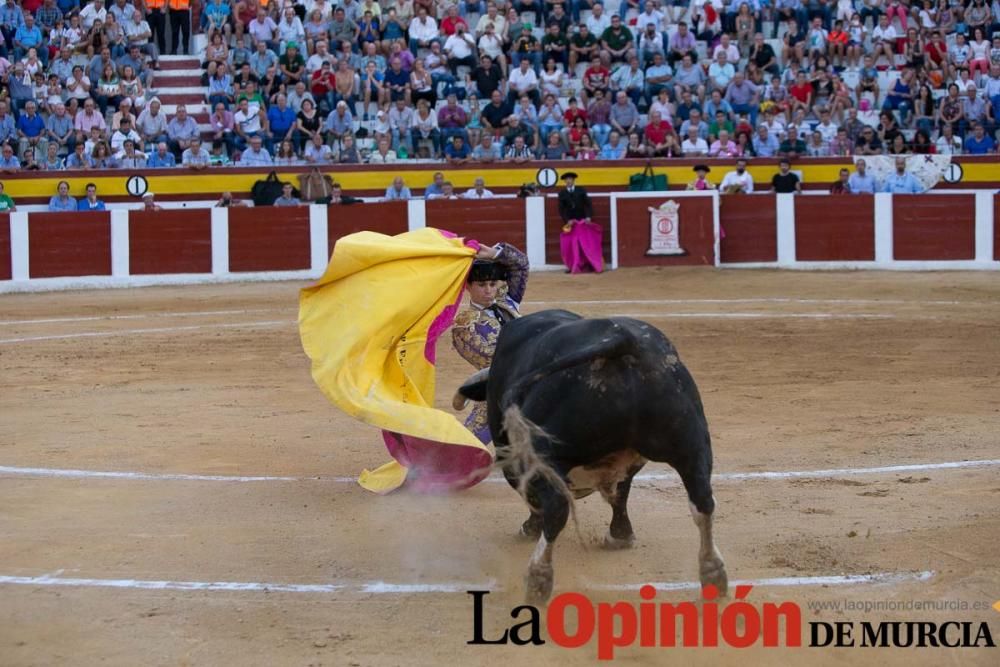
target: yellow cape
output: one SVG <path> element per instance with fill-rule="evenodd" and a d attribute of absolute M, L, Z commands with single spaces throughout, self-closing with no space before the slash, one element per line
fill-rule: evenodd
<path fill-rule="evenodd" d="M 303 347 L 312 362 L 312 378 L 331 402 L 347 414 L 381 429 L 431 441 L 444 446 L 474 447 L 484 451 L 492 461 L 493 451 L 485 446 L 451 414 L 434 408 L 435 373 L 433 349 L 425 350 L 429 335 L 436 339 L 448 317 L 438 317 L 459 300 L 476 249 L 435 229 L 427 228 L 392 236 L 367 231 L 348 235 L 337 241 L 329 266 L 318 283 L 300 292 L 299 329 Z M 373 471 L 363 470 L 358 483 L 372 492 L 386 493 L 404 484 L 408 469 L 395 460 Z"/>

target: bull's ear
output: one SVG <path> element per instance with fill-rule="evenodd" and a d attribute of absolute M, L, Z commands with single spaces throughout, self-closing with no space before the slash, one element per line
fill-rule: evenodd
<path fill-rule="evenodd" d="M 463 399 L 478 401 L 485 401 L 486 399 L 489 374 L 489 367 L 478 372 L 466 380 L 459 388 L 453 402 L 455 409 L 461 409 L 465 405 Z"/>

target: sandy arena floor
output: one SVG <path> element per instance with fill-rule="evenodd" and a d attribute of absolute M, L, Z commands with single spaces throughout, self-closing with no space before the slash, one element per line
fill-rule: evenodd
<path fill-rule="evenodd" d="M 532 545 L 514 537 L 526 511 L 506 484 L 487 483 L 455 497 L 370 496 L 346 478 L 387 460 L 375 430 L 339 415 L 312 383 L 295 327 L 298 285 L 285 283 L 0 296 L 0 665 L 372 665 L 587 664 L 595 662 L 595 644 L 578 649 L 470 646 L 473 607 L 465 588 L 501 588 L 487 599 L 487 632 L 498 634 L 521 599 L 521 579 Z M 808 620 L 987 620 L 1000 642 L 1000 615 L 995 611 L 846 612 L 807 610 L 810 601 L 945 600 L 992 604 L 1000 595 L 1000 281 L 991 274 L 813 273 L 650 269 L 581 277 L 539 273 L 529 285 L 526 311 L 560 305 L 590 315 L 628 314 L 652 321 L 670 335 L 701 388 L 714 438 L 718 540 L 732 579 L 782 579 L 791 586 L 757 586 L 750 602 L 794 600 Z M 556 591 L 582 590 L 601 600 L 638 599 L 634 591 L 596 592 L 597 586 L 695 580 L 697 537 L 683 493 L 665 467 L 651 465 L 632 496 L 631 513 L 639 541 L 631 552 L 607 552 L 595 547 L 611 514 L 598 496 L 579 502 L 582 541 L 568 529 L 556 548 Z M 764 664 L 997 665 L 1000 649 L 800 649 L 754 649 L 632 649 L 618 652 L 625 664 Z M 165 581 L 340 586 L 334 590 L 179 590 L 146 583 Z M 438 398 L 442 406 L 471 369 L 443 344 Z M 802 577 L 891 574 L 887 581 L 822 586 Z M 991 459 L 994 464 L 866 472 L 859 469 Z M 852 469 L 797 477 L 725 477 L 732 473 Z M 70 474 L 67 470 L 132 473 L 117 477 Z M 692 599 L 684 591 L 659 593 L 660 601 Z M 377 584 L 427 584 L 432 592 Z M 81 585 L 55 585 L 79 577 Z"/>

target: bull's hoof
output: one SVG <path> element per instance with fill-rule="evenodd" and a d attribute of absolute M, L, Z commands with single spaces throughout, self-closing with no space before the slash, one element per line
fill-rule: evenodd
<path fill-rule="evenodd" d="M 632 548 L 635 542 L 635 535 L 631 534 L 624 538 L 615 537 L 609 532 L 604 536 L 603 548 L 610 550 L 620 550 Z"/>
<path fill-rule="evenodd" d="M 700 565 L 700 581 L 703 587 L 709 585 L 715 586 L 720 596 L 727 596 L 728 588 L 728 577 L 724 563 L 721 558 L 713 558 L 703 561 Z"/>
<path fill-rule="evenodd" d="M 547 566 L 537 565 L 539 566 L 531 566 L 525 578 L 526 596 L 526 603 L 532 605 L 545 605 L 551 597 L 554 585 L 554 571 L 551 565 Z"/>
<path fill-rule="evenodd" d="M 530 540 L 537 540 L 540 538 L 542 531 L 542 525 L 541 518 L 533 515 L 523 523 L 519 531 L 519 535 L 523 538 Z"/>

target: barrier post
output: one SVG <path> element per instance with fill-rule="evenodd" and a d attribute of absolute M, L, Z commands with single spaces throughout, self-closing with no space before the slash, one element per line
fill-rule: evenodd
<path fill-rule="evenodd" d="M 545 197 L 536 196 L 525 198 L 526 242 L 526 253 L 530 266 L 540 267 L 546 264 L 545 240 Z"/>
<path fill-rule="evenodd" d="M 979 262 L 993 262 L 994 229 L 997 222 L 994 218 L 993 195 L 992 191 L 976 191 L 975 196 L 975 260 Z"/>
<path fill-rule="evenodd" d="M 327 205 L 313 204 L 309 207 L 310 220 L 311 270 L 319 277 L 325 270 L 329 260 L 328 251 L 328 209 Z"/>
<path fill-rule="evenodd" d="M 130 273 L 129 213 L 128 209 L 112 209 L 110 212 L 112 277 L 127 277 Z"/>
<path fill-rule="evenodd" d="M 426 205 L 424 199 L 411 199 L 407 201 L 408 223 L 408 230 L 412 231 L 426 227 Z"/>
<path fill-rule="evenodd" d="M 788 193 L 776 194 L 777 262 L 778 266 L 789 266 L 794 264 L 796 260 L 795 215 L 795 197 L 800 195 Z"/>
<path fill-rule="evenodd" d="M 875 193 L 874 198 L 875 263 L 883 267 L 892 263 L 894 259 L 893 236 L 893 195 L 888 193 Z"/>
<path fill-rule="evenodd" d="M 211 211 L 211 238 L 212 260 L 212 275 L 218 275 L 229 274 L 229 208 L 213 207 Z"/>
<path fill-rule="evenodd" d="M 10 228 L 11 260 L 12 280 L 28 280 L 30 275 L 29 258 L 29 237 L 28 216 L 27 212 L 14 212 L 9 214 Z"/>

